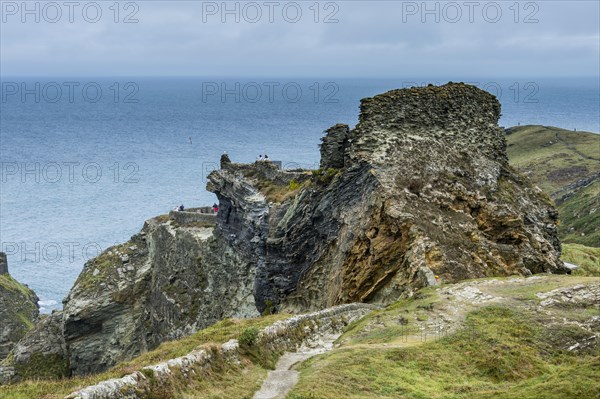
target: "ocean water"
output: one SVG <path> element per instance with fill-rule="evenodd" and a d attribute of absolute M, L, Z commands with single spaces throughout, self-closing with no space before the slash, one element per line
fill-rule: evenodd
<path fill-rule="evenodd" d="M 432 83 L 444 83 L 451 79 L 383 79 L 379 80 L 283 79 L 119 78 L 3 78 L 0 125 L 0 242 L 3 251 L 7 252 L 11 274 L 37 291 L 44 313 L 58 308 L 86 261 L 111 245 L 125 241 L 139 230 L 146 219 L 167 212 L 180 203 L 188 207 L 213 204 L 215 196 L 205 190 L 206 175 L 217 166 L 220 155 L 226 151 L 235 162 L 249 162 L 265 152 L 272 160 L 281 160 L 286 167 L 317 167 L 319 160 L 318 144 L 324 130 L 336 123 L 357 124 L 359 99 L 397 88 Z M 489 79 L 453 79 L 472 83 L 498 96 L 503 106 L 501 125 L 540 124 L 596 132 L 600 131 L 600 94 L 598 78 L 557 80 L 514 79 L 501 81 Z"/>

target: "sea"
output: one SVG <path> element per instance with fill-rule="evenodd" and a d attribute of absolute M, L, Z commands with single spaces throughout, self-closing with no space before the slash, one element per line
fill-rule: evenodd
<path fill-rule="evenodd" d="M 325 129 L 337 123 L 357 124 L 360 99 L 398 88 L 460 81 L 473 84 L 497 96 L 502 104 L 501 126 L 537 124 L 600 133 L 600 87 L 598 78 L 550 79 L 519 78 L 498 80 L 481 78 L 347 79 L 218 78 L 184 77 L 172 78 L 94 77 L 3 77 L 0 108 L 0 249 L 8 254 L 10 275 L 35 290 L 40 298 L 41 311 L 47 313 L 62 307 L 62 302 L 86 262 L 108 247 L 125 241 L 140 230 L 145 220 L 167 212 L 180 204 L 189 207 L 214 204 L 216 197 L 205 189 L 207 175 L 218 166 L 220 155 L 226 152 L 234 162 L 253 162 L 260 154 L 281 162 L 284 168 L 318 168 L 319 143 Z"/>

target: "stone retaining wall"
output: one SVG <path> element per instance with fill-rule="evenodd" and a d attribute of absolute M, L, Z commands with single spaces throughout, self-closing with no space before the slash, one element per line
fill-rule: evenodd
<path fill-rule="evenodd" d="M 203 212 L 184 210 L 186 211 L 171 211 L 169 214 L 169 218 L 178 224 L 183 226 L 193 224 L 212 224 L 216 223 L 216 214 Z"/>
<path fill-rule="evenodd" d="M 117 379 L 111 379 L 70 394 L 64 399 L 135 399 L 145 397 L 151 389 L 151 379 L 157 380 L 168 377 L 177 369 L 187 375 L 192 368 L 209 368 L 215 358 L 220 358 L 227 362 L 239 363 L 240 359 L 239 345 L 237 340 L 230 340 L 213 351 L 206 349 L 197 349 L 184 356 L 154 365 L 145 367 L 141 370 Z M 338 306 L 313 313 L 295 316 L 285 320 L 279 321 L 265 328 L 259 333 L 257 345 L 263 345 L 269 349 L 277 352 L 296 351 L 300 346 L 319 340 L 323 335 L 335 333 L 339 335 L 348 324 L 363 317 L 378 307 L 372 305 L 356 303 Z"/>

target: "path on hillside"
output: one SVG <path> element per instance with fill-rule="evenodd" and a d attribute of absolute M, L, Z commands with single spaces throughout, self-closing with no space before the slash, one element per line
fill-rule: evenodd
<path fill-rule="evenodd" d="M 254 394 L 253 399 L 284 399 L 287 395 L 298 382 L 300 373 L 294 368 L 299 364 L 317 355 L 328 352 L 334 348 L 333 344 L 342 334 L 326 336 L 309 347 L 303 346 L 296 352 L 286 352 L 280 358 L 273 371 L 269 371 L 267 376 L 260 389 Z M 404 335 L 397 340 L 388 343 L 366 344 L 344 344 L 344 348 L 373 348 L 377 349 L 386 348 L 403 348 L 417 346 L 427 342 L 422 333 Z M 462 320 L 467 312 L 464 306 L 456 306 L 450 311 L 446 310 L 443 315 L 443 324 L 448 328 L 454 330 L 458 320 Z M 471 302 L 476 302 L 484 296 L 481 291 L 472 289 L 465 293 L 461 291 L 457 293 L 458 297 Z M 433 335 L 429 335 L 431 341 Z M 484 299 L 491 299 L 491 296 Z"/>
<path fill-rule="evenodd" d="M 333 347 L 333 343 L 341 334 L 335 335 L 328 335 L 318 342 L 318 344 L 312 347 L 302 347 L 296 352 L 285 352 L 279 359 L 273 371 L 269 371 L 267 377 L 263 383 L 261 389 L 254 394 L 253 399 L 284 399 L 298 381 L 299 376 L 299 372 L 293 368 L 294 366 L 317 355 L 330 351 Z"/>
<path fill-rule="evenodd" d="M 556 132 L 555 136 L 557 140 L 558 141 L 564 144 L 567 148 L 575 153 L 584 159 L 587 159 L 596 161 L 600 161 L 600 159 L 597 159 L 581 152 L 571 143 L 567 140 L 565 140 L 561 137 L 559 132 Z"/>
<path fill-rule="evenodd" d="M 419 332 L 400 336 L 396 339 L 387 342 L 367 343 L 354 343 L 344 340 L 335 345 L 347 349 L 389 349 L 413 347 L 437 340 L 454 332 L 463 327 L 466 315 L 479 307 L 492 305 L 519 306 L 540 312 L 545 310 L 535 301 L 529 302 L 521 296 L 529 292 L 521 287 L 531 286 L 532 292 L 548 292 L 543 294 L 537 294 L 537 297 L 564 297 L 569 300 L 575 296 L 592 297 L 598 294 L 586 292 L 594 287 L 585 288 L 576 277 L 572 277 L 569 285 L 556 284 L 556 290 L 552 285 L 560 280 L 561 276 L 534 276 L 527 278 L 517 277 L 464 282 L 442 287 L 436 292 L 440 298 L 429 314 L 428 320 L 422 324 L 424 329 Z M 324 337 L 309 347 L 302 347 L 296 352 L 287 352 L 282 355 L 276 365 L 275 370 L 269 372 L 260 390 L 254 394 L 253 399 L 284 399 L 299 381 L 299 372 L 294 368 L 300 363 L 317 355 L 330 351 L 335 348 L 333 344 L 340 335 Z M 363 329 L 373 329 L 383 326 L 376 316 Z M 600 289 L 598 284 L 596 291 Z"/>

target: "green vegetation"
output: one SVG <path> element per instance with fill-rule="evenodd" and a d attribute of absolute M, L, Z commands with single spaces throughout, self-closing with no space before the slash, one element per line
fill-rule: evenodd
<path fill-rule="evenodd" d="M 600 248 L 592 248 L 577 244 L 563 244 L 563 248 L 562 260 L 579 266 L 581 267 L 573 272 L 574 275 L 585 276 L 593 276 L 600 277 Z"/>
<path fill-rule="evenodd" d="M 294 191 L 299 189 L 301 187 L 301 183 L 297 182 L 296 180 L 292 179 L 291 181 L 290 179 L 289 187 L 290 191 Z"/>
<path fill-rule="evenodd" d="M 2 316 L 8 318 L 8 320 L 1 320 L 0 326 L 4 323 L 20 323 L 19 327 L 13 326 L 13 337 L 23 335 L 33 327 L 34 318 L 37 312 L 34 293 L 26 286 L 13 279 L 9 274 L 0 275 L 0 300 L 5 303 Z"/>
<path fill-rule="evenodd" d="M 581 244 L 600 248 L 600 181 L 596 176 L 600 171 L 600 135 L 586 132 L 576 132 L 552 127 L 536 126 L 522 126 L 509 129 L 507 137 L 508 153 L 511 165 L 529 178 L 556 201 L 560 219 L 559 232 L 561 238 L 564 242 Z"/>
<path fill-rule="evenodd" d="M 256 184 L 261 193 L 266 197 L 269 202 L 280 203 L 284 202 L 289 199 L 295 197 L 302 188 L 306 186 L 306 182 L 300 183 L 293 179 L 287 184 L 281 184 L 269 179 L 257 179 Z"/>
<path fill-rule="evenodd" d="M 106 372 L 95 375 L 54 380 L 34 379 L 17 384 L 8 386 L 0 386 L 0 398 L 23 399 L 43 398 L 48 399 L 60 399 L 74 391 L 110 378 L 118 378 L 150 365 L 156 364 L 166 360 L 186 355 L 193 350 L 199 347 L 209 348 L 213 345 L 223 343 L 240 336 L 241 332 L 248 328 L 261 329 L 290 315 L 279 314 L 247 320 L 226 319 L 192 335 L 177 341 L 165 342 L 157 348 L 130 361 L 122 363 Z M 187 381 L 188 387 L 173 379 L 171 388 L 176 392 L 181 392 L 182 397 L 204 398 L 251 397 L 260 381 L 266 375 L 267 370 L 245 359 L 244 364 L 237 366 L 227 366 L 217 363 L 209 370 L 198 370 L 197 377 L 194 381 Z M 195 387 L 202 388 L 202 394 L 185 394 Z M 222 393 L 226 392 L 238 392 L 241 394 L 229 396 Z M 151 397 L 162 398 L 155 391 Z M 166 395 L 164 399 L 173 397 Z M 51 367 L 58 366 L 55 362 Z"/>
<path fill-rule="evenodd" d="M 265 302 L 265 308 L 263 312 L 262 313 L 263 316 L 269 315 L 275 313 L 275 307 L 272 300 L 268 299 L 266 299 Z"/>
<path fill-rule="evenodd" d="M 90 259 L 91 265 L 87 266 L 87 271 L 80 273 L 74 285 L 85 291 L 98 289 L 100 283 L 107 281 L 107 277 L 116 272 L 117 267 L 122 264 L 120 257 L 112 251 L 118 247 L 114 247 L 105 251 L 95 258 Z M 128 243 L 124 244 L 121 244 L 118 248 L 126 249 Z"/>
<path fill-rule="evenodd" d="M 62 378 L 67 376 L 69 371 L 69 362 L 65 360 L 59 355 L 44 355 L 40 353 L 33 353 L 31 356 L 31 360 L 25 365 L 20 365 L 16 366 L 16 371 L 18 375 L 22 376 L 26 379 L 30 378 L 43 379 L 49 379 Z"/>
<path fill-rule="evenodd" d="M 0 288 L 15 293 L 21 294 L 27 297 L 31 295 L 32 291 L 27 287 L 21 284 L 10 276 L 9 274 L 0 275 Z"/>
<path fill-rule="evenodd" d="M 558 205 L 558 209 L 560 217 L 559 233 L 564 243 L 577 243 L 594 247 L 600 247 L 600 180 L 596 180 L 595 182 L 577 192 L 573 197 L 566 200 Z"/>
<path fill-rule="evenodd" d="M 600 170 L 600 135 L 586 132 L 576 132 L 553 127 L 537 126 L 521 126 L 509 129 L 509 133 L 506 137 L 507 141 L 507 149 L 511 165 L 530 177 L 538 186 L 551 195 L 560 190 L 566 185 L 579 179 L 591 176 Z"/>
<path fill-rule="evenodd" d="M 537 308 L 542 300 L 536 293 L 596 282 L 593 277 L 551 275 L 538 279 L 522 279 L 517 284 L 509 278 L 495 278 L 496 283 L 476 285 L 485 294 L 503 299 L 490 305 L 477 305 L 466 299 L 460 306 L 457 292 L 441 293 L 439 287 L 429 287 L 418 292 L 412 298 L 399 301 L 349 325 L 333 351 L 315 357 L 299 365 L 300 380 L 287 399 L 330 398 L 395 398 L 446 398 L 523 399 L 596 398 L 600 393 L 600 386 L 597 382 L 597 371 L 600 366 L 600 347 L 596 344 L 578 351 L 566 350 L 575 342 L 585 342 L 590 333 L 572 323 L 560 323 L 565 319 L 583 322 L 598 314 L 598 309 L 589 306 L 565 304 L 538 312 Z M 100 375 L 52 381 L 38 380 L 0 388 L 0 397 L 58 399 L 75 390 L 109 378 L 119 377 L 159 362 L 184 355 L 200 346 L 214 353 L 210 368 L 195 368 L 193 373 L 182 375 L 176 370 L 166 379 L 158 379 L 152 370 L 143 370 L 150 383 L 151 391 L 137 392 L 142 397 L 159 399 L 174 398 L 251 398 L 275 363 L 279 355 L 268 348 L 269 343 L 260 341 L 258 331 L 264 327 L 289 315 L 271 315 L 251 320 L 227 319 L 189 337 L 176 341 L 164 343 L 156 349 Z M 457 326 L 443 334 L 424 338 L 419 328 L 425 323 L 434 322 L 440 314 L 451 315 Z M 243 355 L 241 364 L 231 364 L 220 357 L 214 346 L 237 337 Z M 582 246 L 569 246 L 573 256 L 596 256 L 598 252 Z M 301 324 L 292 333 L 301 337 L 308 325 Z"/>
<path fill-rule="evenodd" d="M 336 341 L 339 343 L 344 343 L 348 345 L 393 343 L 399 339 L 403 341 L 406 335 L 408 335 L 419 332 L 418 321 L 425 321 L 428 317 L 428 313 L 433 309 L 440 299 L 434 287 L 430 287 L 421 290 L 410 299 L 401 300 L 389 306 L 385 309 L 372 312 L 369 316 L 348 326 L 345 333 Z M 368 325 L 374 321 L 379 325 L 385 325 L 386 328 L 369 329 Z M 409 319 L 406 315 L 412 315 L 414 319 Z"/>
<path fill-rule="evenodd" d="M 369 348 L 340 351 L 307 362 L 301 369 L 302 375 L 300 383 L 289 398 L 315 397 L 320 398 L 491 398 L 595 398 L 599 394 L 593 366 L 598 366 L 598 359 L 592 356 L 579 357 L 566 355 L 548 359 L 544 358 L 543 349 L 530 345 L 528 341 L 535 337 L 536 332 L 523 323 L 508 309 L 490 308 L 469 316 L 468 323 L 474 330 L 475 334 L 464 331 L 439 341 L 408 349 Z"/>
<path fill-rule="evenodd" d="M 327 169 L 320 169 L 312 171 L 313 178 L 319 183 L 323 185 L 327 185 L 337 176 L 340 171 L 341 170 L 333 168 L 329 168 Z"/>
<path fill-rule="evenodd" d="M 239 342 L 240 346 L 250 347 L 251 346 L 255 344 L 258 337 L 259 331 L 256 327 L 250 327 L 245 329 L 242 333 L 239 338 Z"/>
<path fill-rule="evenodd" d="M 338 341 L 341 345 L 338 349 L 308 360 L 299 367 L 301 378 L 287 399 L 330 398 L 417 398 L 421 399 L 450 398 L 505 398 L 526 399 L 598 398 L 600 387 L 597 381 L 597 372 L 600 362 L 598 347 L 577 353 L 565 350 L 565 344 L 579 340 L 589 334 L 580 328 L 567 325 L 553 326 L 533 310 L 512 304 L 488 306 L 474 309 L 468 312 L 463 327 L 437 339 L 425 340 L 411 335 L 415 330 L 410 328 L 415 318 L 408 320 L 404 317 L 422 308 L 443 306 L 447 300 L 429 292 L 421 298 L 399 302 L 352 325 Z M 532 299 L 538 289 L 545 291 L 569 282 L 574 285 L 579 278 L 558 276 L 547 286 L 522 286 Z M 589 309 L 569 308 L 569 315 L 581 313 L 589 319 Z M 499 285 L 498 291 L 511 296 L 511 285 Z M 404 322 L 409 329 L 400 328 Z"/>
<path fill-rule="evenodd" d="M 198 399 L 202 398 L 219 399 L 233 398 L 240 399 L 251 399 L 254 392 L 258 390 L 267 374 L 267 370 L 249 361 L 245 360 L 241 365 L 233 365 L 224 363 L 217 365 L 210 370 L 197 370 L 197 378 L 179 378 L 173 379 L 172 391 L 177 395 L 165 395 L 161 399 L 171 399 L 174 397 L 182 399 Z"/>

